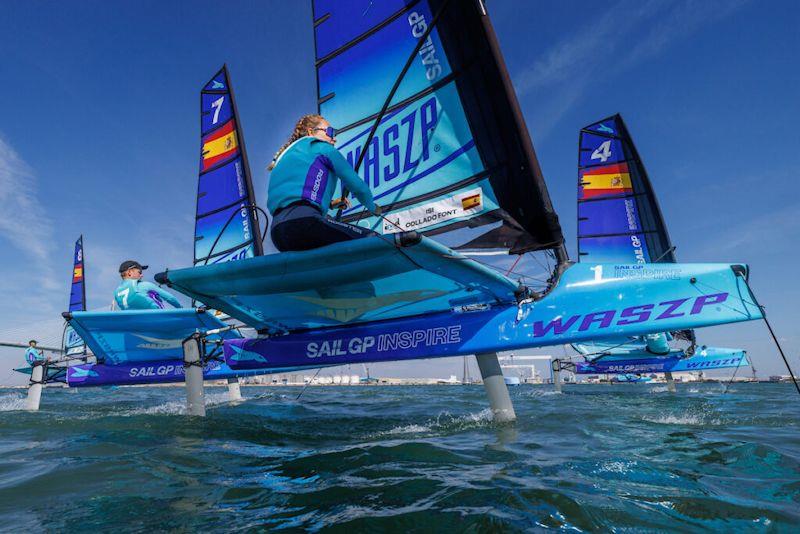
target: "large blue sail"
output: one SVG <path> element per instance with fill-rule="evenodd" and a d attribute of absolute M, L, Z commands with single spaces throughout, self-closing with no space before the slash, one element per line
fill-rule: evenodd
<path fill-rule="evenodd" d="M 474 227 L 500 222 L 468 244 L 472 248 L 504 248 L 516 253 L 559 247 L 564 239 L 484 6 L 481 1 L 419 0 L 313 0 L 319 112 L 338 129 L 337 147 L 354 166 L 367 145 L 359 173 L 384 211 L 385 220 L 376 220 L 357 203 L 344 213 L 344 221 L 365 224 L 384 234 L 413 230 L 431 234 L 466 226 Z M 421 45 L 371 139 L 369 134 L 390 91 L 417 45 Z"/>
<path fill-rule="evenodd" d="M 578 234 L 579 261 L 602 263 L 675 263 L 674 251 L 650 181 L 630 135 L 620 115 L 616 114 L 581 129 L 579 139 Z"/>
<path fill-rule="evenodd" d="M 252 183 L 242 133 L 227 67 L 223 66 L 201 90 L 201 149 L 195 232 L 194 264 L 217 263 L 256 256 L 263 254 Z"/>
<path fill-rule="evenodd" d="M 70 296 L 68 308 L 69 312 L 86 310 L 85 271 L 85 263 L 82 234 L 75 243 L 74 252 Z M 86 353 L 86 346 L 84 341 L 71 326 L 67 325 L 64 334 L 64 343 L 65 351 L 68 356 Z"/>

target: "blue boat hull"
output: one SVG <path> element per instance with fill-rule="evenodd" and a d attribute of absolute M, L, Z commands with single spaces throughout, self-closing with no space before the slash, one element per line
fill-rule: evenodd
<path fill-rule="evenodd" d="M 564 272 L 557 287 L 541 300 L 516 306 L 500 305 L 479 311 L 434 313 L 420 316 L 372 322 L 346 327 L 319 329 L 265 338 L 225 340 L 223 347 L 226 363 L 233 369 L 334 365 L 441 357 L 511 350 L 709 326 L 761 318 L 761 310 L 755 306 L 739 267 L 719 264 L 621 265 L 604 265 L 599 275 L 596 267 L 577 263 Z"/>

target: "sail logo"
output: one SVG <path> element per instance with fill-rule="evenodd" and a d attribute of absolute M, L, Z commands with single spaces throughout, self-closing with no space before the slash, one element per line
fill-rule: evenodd
<path fill-rule="evenodd" d="M 634 255 L 637 263 L 642 264 L 646 263 L 646 262 L 642 245 L 641 240 L 638 235 L 631 235 L 631 243 L 634 249 Z"/>
<path fill-rule="evenodd" d="M 70 328 L 67 334 L 67 347 L 73 347 L 77 345 L 82 345 L 83 341 L 82 339 L 75 330 Z"/>
<path fill-rule="evenodd" d="M 420 106 L 401 116 L 399 120 L 393 120 L 391 125 L 384 128 L 381 134 L 376 134 L 370 142 L 360 172 L 367 186 L 374 190 L 383 184 L 389 183 L 400 175 L 415 171 L 421 163 L 430 160 L 432 151 L 436 152 L 436 147 L 431 147 L 431 141 L 439 116 L 436 97 L 431 97 L 423 102 Z M 344 155 L 352 167 L 361 155 L 362 146 L 356 145 Z M 416 155 L 415 147 L 421 147 Z"/>
<path fill-rule="evenodd" d="M 441 75 L 442 71 L 442 67 L 436 54 L 436 50 L 433 43 L 432 36 L 429 34 L 418 52 L 425 70 L 426 77 L 429 81 L 433 81 Z M 411 27 L 411 33 L 414 38 L 419 39 L 424 35 L 428 28 L 425 16 L 414 11 L 408 17 L 408 22 Z"/>
<path fill-rule="evenodd" d="M 573 315 L 568 317 L 558 316 L 546 324 L 542 321 L 534 321 L 533 326 L 533 337 L 537 338 L 552 335 L 559 336 L 573 330 L 577 324 L 577 332 L 595 331 L 608 328 L 613 326 L 618 327 L 633 325 L 650 321 L 656 321 L 700 314 L 707 306 L 720 304 L 726 301 L 729 293 L 718 293 L 716 294 L 704 295 L 693 298 L 685 298 L 662 302 L 658 304 L 647 304 L 634 306 L 623 309 L 619 314 L 614 310 L 594 312 L 583 315 Z"/>
<path fill-rule="evenodd" d="M 630 231 L 638 231 L 638 219 L 636 215 L 635 207 L 634 203 L 632 199 L 625 199 L 624 202 L 628 227 Z"/>

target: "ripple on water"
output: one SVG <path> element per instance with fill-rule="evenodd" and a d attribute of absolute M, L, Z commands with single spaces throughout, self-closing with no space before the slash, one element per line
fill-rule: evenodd
<path fill-rule="evenodd" d="M 23 528 L 41 530 L 257 530 L 267 528 L 354 530 L 535 530 L 548 527 L 575 530 L 789 530 L 800 521 L 800 405 L 787 402 L 792 389 L 782 384 L 749 385 L 739 393 L 723 395 L 715 384 L 695 384 L 672 395 L 653 395 L 651 385 L 569 386 L 558 396 L 549 388 L 522 386 L 511 391 L 519 419 L 514 425 L 494 425 L 481 387 L 311 388 L 296 402 L 297 388 L 243 388 L 249 402 L 229 404 L 224 388 L 208 388 L 209 417 L 186 418 L 181 388 L 119 388 L 115 390 L 46 391 L 40 413 L 23 412 L 24 394 L 0 390 L 0 521 Z"/>

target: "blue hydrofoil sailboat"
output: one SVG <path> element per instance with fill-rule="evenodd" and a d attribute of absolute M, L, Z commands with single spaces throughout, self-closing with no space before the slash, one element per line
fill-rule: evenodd
<path fill-rule="evenodd" d="M 630 134 L 621 116 L 617 114 L 581 128 L 579 138 L 578 231 L 577 237 L 579 261 L 588 265 L 619 262 L 667 268 L 676 263 L 675 248 L 671 242 L 653 187 Z M 629 337 L 573 343 L 572 347 L 584 358 L 582 362 L 554 362 L 555 366 L 569 369 L 578 374 L 636 374 L 665 373 L 669 382 L 673 371 L 700 371 L 745 366 L 749 364 L 745 350 L 697 345 L 694 330 L 682 330 Z"/>
<path fill-rule="evenodd" d="M 342 214 L 342 220 L 375 229 L 376 235 L 311 251 L 260 255 L 253 195 L 239 178 L 245 170 L 241 133 L 233 105 L 211 90 L 225 91 L 227 81 L 212 80 L 203 97 L 201 173 L 194 267 L 159 272 L 155 279 L 254 330 L 255 336 L 231 335 L 229 327 L 206 323 L 181 340 L 189 414 L 204 415 L 201 366 L 220 359 L 233 371 L 274 372 L 290 369 L 476 354 L 496 420 L 515 418 L 495 352 L 500 351 L 670 332 L 762 318 L 747 285 L 748 267 L 738 264 L 569 263 L 562 232 L 485 8 L 481 1 L 421 0 L 316 0 L 313 4 L 319 112 L 339 129 L 338 148 L 352 163 L 385 211 L 377 217 L 356 204 Z M 89 346 L 116 349 L 114 356 L 129 363 L 142 344 L 141 331 L 170 316 L 157 309 L 149 314 L 120 312 L 113 317 L 74 311 L 67 319 Z M 521 282 L 459 252 L 464 249 L 511 254 L 538 254 L 555 260 L 555 266 L 539 284 Z M 218 183 L 226 198 L 200 207 Z M 112 347 L 110 339 L 127 340 Z"/>

